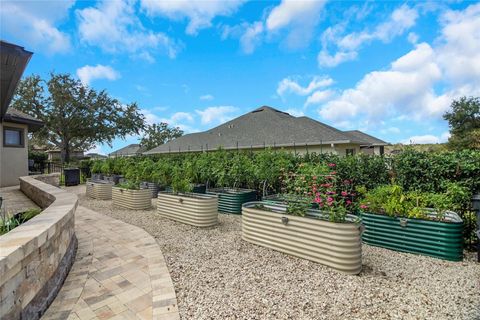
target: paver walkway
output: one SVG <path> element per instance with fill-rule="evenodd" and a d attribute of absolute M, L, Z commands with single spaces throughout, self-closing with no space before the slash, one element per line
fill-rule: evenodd
<path fill-rule="evenodd" d="M 78 242 L 78 249 L 75 262 L 62 288 L 56 298 L 42 318 L 45 319 L 179 319 L 177 303 L 173 284 L 161 250 L 153 237 L 142 229 L 101 214 L 80 206 L 76 211 L 75 226 Z"/>

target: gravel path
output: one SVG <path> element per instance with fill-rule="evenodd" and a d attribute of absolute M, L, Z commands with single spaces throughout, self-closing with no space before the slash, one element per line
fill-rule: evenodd
<path fill-rule="evenodd" d="M 343 275 L 321 265 L 241 241 L 241 216 L 219 215 L 220 224 L 215 228 L 199 229 L 161 218 L 152 210 L 139 212 L 111 207 L 111 201 L 99 201 L 85 198 L 84 189 L 76 187 L 73 191 L 83 191 L 80 197 L 81 204 L 96 211 L 141 227 L 157 238 L 167 262 L 175 287 L 182 319 L 436 319 L 480 319 L 480 264 L 475 263 L 472 255 L 462 263 L 449 262 L 427 257 L 400 253 L 379 248 L 363 245 L 363 272 L 358 276 Z"/>

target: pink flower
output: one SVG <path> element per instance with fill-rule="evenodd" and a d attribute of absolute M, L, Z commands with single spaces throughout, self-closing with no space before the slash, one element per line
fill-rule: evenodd
<path fill-rule="evenodd" d="M 315 180 L 318 178 L 315 176 L 313 176 L 312 179 Z"/>
<path fill-rule="evenodd" d="M 335 171 L 330 172 L 331 175 L 334 175 L 338 172 Z"/>
<path fill-rule="evenodd" d="M 346 203 L 346 205 L 350 205 L 352 202 L 353 201 L 347 200 Z"/>
<path fill-rule="evenodd" d="M 343 195 L 344 197 L 348 195 L 349 194 L 345 191 L 342 191 L 341 193 L 342 197 Z"/>
<path fill-rule="evenodd" d="M 350 184 L 351 182 L 351 181 L 347 179 L 348 180 L 344 180 L 344 184 Z"/>
<path fill-rule="evenodd" d="M 337 165 L 334 163 L 329 163 L 328 166 L 330 167 L 334 167 Z"/>
<path fill-rule="evenodd" d="M 367 209 L 368 207 L 368 206 L 363 204 L 359 206 L 361 207 L 359 208 L 363 209 Z"/>
<path fill-rule="evenodd" d="M 334 200 L 332 197 L 328 197 L 327 200 L 328 203 L 332 203 Z"/>

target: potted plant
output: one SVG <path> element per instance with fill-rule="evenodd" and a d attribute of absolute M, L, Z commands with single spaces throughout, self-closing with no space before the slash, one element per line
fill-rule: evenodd
<path fill-rule="evenodd" d="M 112 188 L 112 202 L 114 206 L 122 207 L 133 210 L 143 210 L 151 208 L 151 191 L 147 189 L 140 189 L 138 182 L 130 181 L 125 183 L 119 184 Z"/>
<path fill-rule="evenodd" d="M 216 158 L 211 161 L 212 172 L 214 179 L 219 187 L 208 189 L 207 193 L 210 194 L 217 195 L 219 199 L 219 212 L 235 214 L 241 214 L 242 210 L 242 204 L 248 202 L 257 200 L 257 194 L 256 190 L 236 187 L 238 185 L 242 185 L 245 180 L 247 180 L 247 168 L 248 164 L 245 157 L 240 153 L 235 153 L 229 159 L 229 154 L 223 150 L 219 150 Z"/>
<path fill-rule="evenodd" d="M 274 203 L 265 201 L 245 203 L 242 208 L 242 239 L 249 242 L 302 258 L 326 265 L 338 271 L 350 274 L 359 274 L 362 268 L 361 226 L 359 218 L 349 213 L 350 203 L 348 192 L 336 184 L 335 171 L 331 172 L 323 176 L 311 175 L 313 176 L 297 175 L 289 180 L 289 186 L 296 191 L 291 198 L 286 198 L 287 204 Z M 312 201 L 318 205 L 318 209 L 312 209 Z"/>
<path fill-rule="evenodd" d="M 103 180 L 102 166 L 103 162 L 104 161 L 99 160 L 95 160 L 97 161 L 94 161 L 91 169 L 92 173 L 92 180 Z"/>
<path fill-rule="evenodd" d="M 464 198 L 468 200 L 469 196 L 467 190 L 455 184 L 451 183 L 444 194 L 438 194 L 414 192 L 405 192 L 399 185 L 389 185 L 378 187 L 366 194 L 365 199 L 361 207 L 362 211 L 361 215 L 365 228 L 363 239 L 365 243 L 393 250 L 431 256 L 442 259 L 460 262 L 463 258 L 463 221 L 453 210 L 459 209 L 458 203 L 462 202 Z"/>
<path fill-rule="evenodd" d="M 218 224 L 218 198 L 213 195 L 191 193 L 192 186 L 191 182 L 186 176 L 184 171 L 180 166 L 175 166 L 172 171 L 171 178 L 171 182 L 172 192 L 168 191 L 158 193 L 157 206 L 158 213 L 163 217 L 168 218 L 183 223 L 199 227 L 208 227 Z"/>

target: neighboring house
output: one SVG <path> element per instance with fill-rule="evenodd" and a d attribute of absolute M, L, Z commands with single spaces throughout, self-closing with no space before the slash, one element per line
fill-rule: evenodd
<path fill-rule="evenodd" d="M 385 152 L 385 146 L 390 145 L 384 141 L 358 130 L 344 131 L 348 136 L 349 135 L 354 139 L 361 140 L 365 142 L 359 146 L 362 153 L 368 154 L 383 155 Z"/>
<path fill-rule="evenodd" d="M 13 97 L 15 90 L 26 67 L 32 55 L 32 53 L 19 46 L 2 41 L 0 41 L 0 77 L 1 81 L 0 86 L 0 187 L 10 186 L 19 184 L 19 177 L 28 175 L 28 133 L 37 130 L 44 125 L 41 121 L 12 108 L 8 108 Z"/>
<path fill-rule="evenodd" d="M 88 158 L 93 160 L 97 160 L 109 158 L 105 155 L 104 155 L 96 153 L 87 153 L 86 155 L 85 153 L 85 158 Z"/>
<path fill-rule="evenodd" d="M 308 152 L 323 153 L 333 153 L 341 155 L 354 154 L 358 153 L 361 149 L 371 145 L 365 136 L 354 135 L 337 129 L 305 116 L 295 117 L 289 114 L 267 106 L 263 106 L 239 117 L 207 131 L 198 133 L 187 134 L 143 153 L 151 154 L 193 152 L 212 151 L 221 147 L 227 150 L 245 149 L 254 150 L 260 150 L 267 147 L 280 148 L 300 154 L 304 154 Z"/>
<path fill-rule="evenodd" d="M 139 145 L 141 144 L 131 144 L 127 146 L 117 150 L 113 152 L 108 155 L 110 157 L 125 157 L 139 155 L 146 150 L 144 148 Z"/>
<path fill-rule="evenodd" d="M 61 161 L 61 150 L 59 149 L 53 149 L 45 151 L 48 155 L 48 161 L 53 162 Z M 70 153 L 70 160 L 79 160 L 84 158 L 84 151 L 82 150 L 76 150 L 71 152 Z"/>

